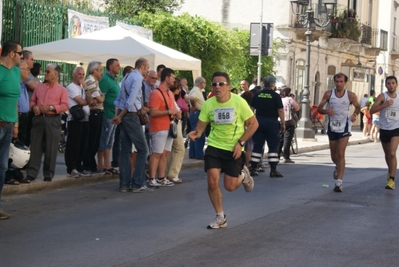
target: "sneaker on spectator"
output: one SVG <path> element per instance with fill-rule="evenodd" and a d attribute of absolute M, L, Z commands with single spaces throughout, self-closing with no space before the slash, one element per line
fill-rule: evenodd
<path fill-rule="evenodd" d="M 5 213 L 0 209 L 0 220 L 5 220 L 10 218 L 10 215 L 9 215 Z"/>
<path fill-rule="evenodd" d="M 119 188 L 119 191 L 123 193 L 125 193 L 131 191 L 131 189 L 126 187 L 121 187 L 123 188 Z"/>
<path fill-rule="evenodd" d="M 259 168 L 265 168 L 263 169 L 268 168 L 269 168 L 269 165 L 268 164 L 264 164 L 260 163 L 256 166 Z"/>
<path fill-rule="evenodd" d="M 159 186 L 161 186 L 170 187 L 175 185 L 174 183 L 170 181 L 166 178 L 160 179 L 156 178 L 157 183 L 158 181 Z"/>
<path fill-rule="evenodd" d="M 265 170 L 263 168 L 259 167 L 257 167 L 256 170 L 256 172 L 259 172 L 257 173 L 261 172 L 265 172 Z"/>
<path fill-rule="evenodd" d="M 95 171 L 91 173 L 94 175 L 101 175 L 105 174 L 105 171 L 102 169 L 98 169 Z"/>
<path fill-rule="evenodd" d="M 143 186 L 139 188 L 133 188 L 132 191 L 134 193 L 143 193 L 154 192 L 154 190 L 149 188 L 148 187 L 144 185 L 145 186 Z"/>
<path fill-rule="evenodd" d="M 224 217 L 218 216 L 216 216 L 216 219 L 207 226 L 207 229 L 216 229 L 223 228 L 227 227 L 227 219 L 225 214 Z"/>
<path fill-rule="evenodd" d="M 250 171 L 250 175 L 253 176 L 258 176 L 259 174 L 257 171 L 257 169 L 253 169 L 251 166 Z"/>
<path fill-rule="evenodd" d="M 153 179 L 149 179 L 147 180 L 147 184 L 149 187 L 153 187 L 158 188 L 160 186 L 161 186 L 154 177 Z"/>
<path fill-rule="evenodd" d="M 92 173 L 90 171 L 84 170 L 79 174 L 82 176 L 87 177 L 92 175 Z"/>
<path fill-rule="evenodd" d="M 69 172 L 67 175 L 69 177 L 75 178 L 79 178 L 80 177 L 80 173 L 75 169 L 73 169 L 70 174 Z"/>

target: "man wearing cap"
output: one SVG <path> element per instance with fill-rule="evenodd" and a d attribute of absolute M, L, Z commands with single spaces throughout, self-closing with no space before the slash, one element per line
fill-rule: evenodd
<path fill-rule="evenodd" d="M 264 145 L 266 140 L 269 149 L 268 154 L 268 160 L 270 167 L 270 177 L 274 178 L 283 177 L 281 173 L 277 171 L 277 167 L 279 160 L 278 154 L 279 134 L 285 132 L 285 124 L 278 121 L 279 117 L 281 122 L 285 122 L 284 115 L 284 111 L 282 101 L 280 95 L 275 92 L 276 84 L 276 78 L 273 76 L 268 76 L 264 78 L 263 89 L 252 98 L 250 105 L 252 109 L 256 111 L 256 119 L 258 120 L 259 126 L 252 138 L 254 143 L 254 146 L 251 157 L 251 174 L 256 168 L 261 159 Z"/>

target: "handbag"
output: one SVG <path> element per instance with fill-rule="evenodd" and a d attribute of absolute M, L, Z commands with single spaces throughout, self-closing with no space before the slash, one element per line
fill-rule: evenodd
<path fill-rule="evenodd" d="M 180 91 L 180 94 L 176 102 L 179 107 L 180 108 L 182 112 L 188 112 L 189 110 L 188 106 L 184 98 L 182 96 Z"/>
<path fill-rule="evenodd" d="M 140 109 L 139 110 L 135 104 L 134 105 L 137 111 L 137 116 L 138 114 L 139 120 L 141 125 L 145 125 L 149 123 L 149 119 L 146 112 L 143 109 L 143 108 Z M 144 100 L 145 96 L 144 85 L 142 82 L 142 105 L 144 108 Z M 129 95 L 126 89 L 125 84 L 123 84 L 124 89 L 128 99 Z M 128 74 L 125 79 L 130 75 Z"/>
<path fill-rule="evenodd" d="M 174 139 L 177 138 L 177 127 L 178 121 L 175 117 L 175 119 L 173 119 L 170 114 L 169 116 L 170 120 L 170 126 L 168 134 L 168 136 Z M 159 90 L 163 98 L 164 98 L 166 109 L 169 110 L 169 108 L 165 97 L 164 96 L 162 92 L 159 88 L 155 88 L 158 90 Z"/>
<path fill-rule="evenodd" d="M 175 118 L 171 120 L 170 125 L 169 131 L 168 135 L 172 138 L 177 138 L 178 132 L 178 120 Z"/>
<path fill-rule="evenodd" d="M 140 122 L 141 125 L 145 125 L 150 122 L 149 121 L 147 114 L 143 109 L 137 109 L 136 105 L 134 103 L 134 107 L 135 106 L 137 110 L 137 114 L 139 118 Z"/>
<path fill-rule="evenodd" d="M 69 109 L 69 111 L 74 121 L 79 121 L 85 118 L 85 114 L 81 105 L 75 105 Z"/>
<path fill-rule="evenodd" d="M 85 114 L 83 110 L 83 106 L 82 106 L 78 104 L 69 109 L 69 111 L 74 121 L 79 121 L 85 118 Z M 83 98 L 83 88 L 82 91 L 81 97 Z"/>

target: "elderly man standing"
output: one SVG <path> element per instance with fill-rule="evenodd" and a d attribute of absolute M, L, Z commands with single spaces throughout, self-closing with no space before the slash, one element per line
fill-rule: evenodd
<path fill-rule="evenodd" d="M 189 93 L 189 99 L 191 107 L 191 111 L 189 116 L 189 120 L 191 127 L 191 129 L 195 129 L 198 122 L 198 118 L 200 113 L 201 108 L 205 100 L 202 93 L 202 89 L 204 89 L 206 85 L 206 81 L 203 77 L 199 77 L 195 79 L 194 86 Z M 189 158 L 194 158 L 204 160 L 204 154 L 203 150 L 205 142 L 205 132 L 201 136 L 194 141 L 190 140 L 189 154 Z"/>
<path fill-rule="evenodd" d="M 0 80 L 0 197 L 3 188 L 5 177 L 5 173 L 8 167 L 8 162 L 9 150 L 12 137 L 17 137 L 18 133 L 18 127 L 17 104 L 20 94 L 20 86 L 19 84 L 21 76 L 20 70 L 17 66 L 20 61 L 22 53 L 22 49 L 20 44 L 14 41 L 6 41 L 3 46 L 1 51 Z M 11 216 L 1 211 L 1 201 L 0 203 L 0 220 L 8 219 Z"/>
<path fill-rule="evenodd" d="M 25 135 L 25 139 L 22 135 L 23 140 L 23 142 L 19 136 L 19 140 L 25 144 L 27 146 L 31 145 L 30 144 L 30 134 L 32 126 L 32 120 L 34 116 L 33 112 L 29 111 L 29 112 L 25 114 L 23 113 L 19 114 L 19 120 L 23 125 L 26 120 L 27 125 L 26 126 Z M 29 98 L 30 99 L 31 98 L 33 93 L 37 86 L 41 82 L 36 78 L 35 78 L 31 72 L 29 72 L 29 74 L 28 78 L 24 79 L 23 82 L 26 86 Z M 32 52 L 27 50 L 23 50 L 22 53 L 22 58 L 26 63 L 30 71 L 34 67 L 34 60 Z"/>
<path fill-rule="evenodd" d="M 141 109 L 148 113 L 148 109 L 143 104 L 142 84 L 143 78 L 148 72 L 149 68 L 149 63 L 147 59 L 143 58 L 139 58 L 135 64 L 135 70 L 125 77 L 122 81 L 122 89 L 115 102 L 115 106 L 119 108 L 120 113 L 112 119 L 112 123 L 120 124 L 120 138 L 121 146 L 120 169 L 120 192 L 126 192 L 131 191 L 135 193 L 150 192 L 154 191 L 146 186 L 145 175 L 145 165 L 148 154 L 148 148 L 137 111 Z M 136 162 L 132 178 L 130 162 L 130 157 L 132 150 L 132 142 L 137 150 Z"/>
<path fill-rule="evenodd" d="M 95 61 L 91 61 L 88 66 L 88 71 L 89 75 L 85 82 L 87 86 L 87 90 L 92 98 L 91 104 L 89 105 L 90 109 L 89 124 L 89 132 L 88 137 L 87 152 L 83 161 L 84 169 L 90 171 L 95 174 L 104 174 L 103 170 L 97 169 L 97 165 L 95 157 L 99 148 L 101 133 L 103 115 L 104 107 L 103 109 L 104 96 L 100 90 L 98 82 L 101 78 L 103 74 L 101 62 Z"/>
<path fill-rule="evenodd" d="M 85 73 L 83 67 L 75 67 L 72 74 L 73 78 L 73 82 L 69 84 L 66 88 L 68 92 L 69 100 L 69 109 L 77 105 L 81 105 L 85 116 L 82 120 L 75 120 L 69 112 L 67 120 L 68 122 L 68 135 L 65 153 L 65 163 L 67 167 L 67 175 L 71 177 L 77 178 L 81 176 L 90 176 L 90 170 L 85 170 L 82 164 L 87 152 L 87 148 L 89 129 L 89 116 L 90 112 L 89 105 L 92 101 L 92 97 L 90 93 L 87 89 L 87 86 L 84 79 Z"/>
<path fill-rule="evenodd" d="M 31 181 L 37 178 L 39 172 L 43 150 L 43 146 L 45 151 L 43 170 L 44 181 L 51 181 L 54 176 L 58 146 L 61 129 L 61 122 L 60 115 L 68 110 L 68 93 L 66 89 L 58 83 L 58 78 L 61 72 L 61 68 L 55 64 L 48 64 L 45 71 L 45 77 L 46 83 L 38 85 L 35 90 L 30 101 L 30 106 L 35 115 L 32 122 L 31 139 L 31 156 L 28 170 L 27 171 L 27 180 Z"/>
<path fill-rule="evenodd" d="M 150 107 L 148 105 L 151 93 L 157 86 L 156 87 L 157 78 L 157 74 L 154 70 L 150 70 L 147 78 L 143 83 L 144 87 L 144 92 L 145 96 L 144 98 L 145 106 L 148 107 Z M 149 123 L 145 125 L 145 134 L 147 142 L 149 148 L 150 150 L 150 146 L 149 127 Z"/>
<path fill-rule="evenodd" d="M 101 134 L 99 149 L 98 154 L 98 168 L 103 169 L 110 174 L 118 174 L 118 170 L 111 168 L 110 157 L 111 153 L 111 149 L 113 145 L 114 140 L 114 136 L 116 125 L 112 124 L 110 120 L 114 117 L 115 111 L 115 107 L 114 102 L 119 94 L 120 88 L 118 82 L 117 84 L 116 76 L 120 71 L 120 65 L 117 59 L 112 58 L 107 60 L 106 65 L 107 70 L 99 82 L 100 91 L 106 96 L 103 103 L 104 109 Z"/>
<path fill-rule="evenodd" d="M 166 163 L 168 154 L 172 148 L 173 139 L 168 134 L 170 126 L 170 119 L 172 115 L 181 118 L 181 113 L 175 106 L 174 94 L 170 92 L 169 87 L 173 86 L 175 81 L 175 75 L 173 70 L 169 68 L 162 69 L 161 78 L 161 82 L 158 88 L 151 93 L 149 102 L 150 114 L 150 134 L 152 153 L 149 159 L 149 185 L 154 187 L 159 186 L 172 186 L 175 184 L 169 181 L 165 176 Z M 154 179 L 157 171 L 158 178 Z"/>

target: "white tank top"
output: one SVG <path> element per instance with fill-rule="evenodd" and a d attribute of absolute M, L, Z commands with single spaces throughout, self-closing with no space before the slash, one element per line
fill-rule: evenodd
<path fill-rule="evenodd" d="M 328 119 L 329 129 L 333 132 L 338 133 L 351 132 L 351 126 L 352 124 L 350 118 L 350 107 L 351 103 L 350 103 L 348 91 L 344 89 L 344 95 L 341 97 L 337 97 L 335 93 L 337 89 L 333 89 L 328 103 L 328 110 L 329 108 L 333 109 L 335 114 L 333 116 L 329 116 Z M 345 128 L 348 127 L 346 132 Z"/>
<path fill-rule="evenodd" d="M 388 107 L 381 110 L 380 113 L 380 119 L 379 117 L 380 124 L 380 128 L 384 130 L 391 130 L 399 128 L 399 98 L 397 94 L 397 92 L 395 98 L 393 98 L 389 97 L 388 93 L 384 91 L 384 96 L 385 100 L 384 103 L 388 100 L 392 99 L 394 101 L 392 105 Z"/>

